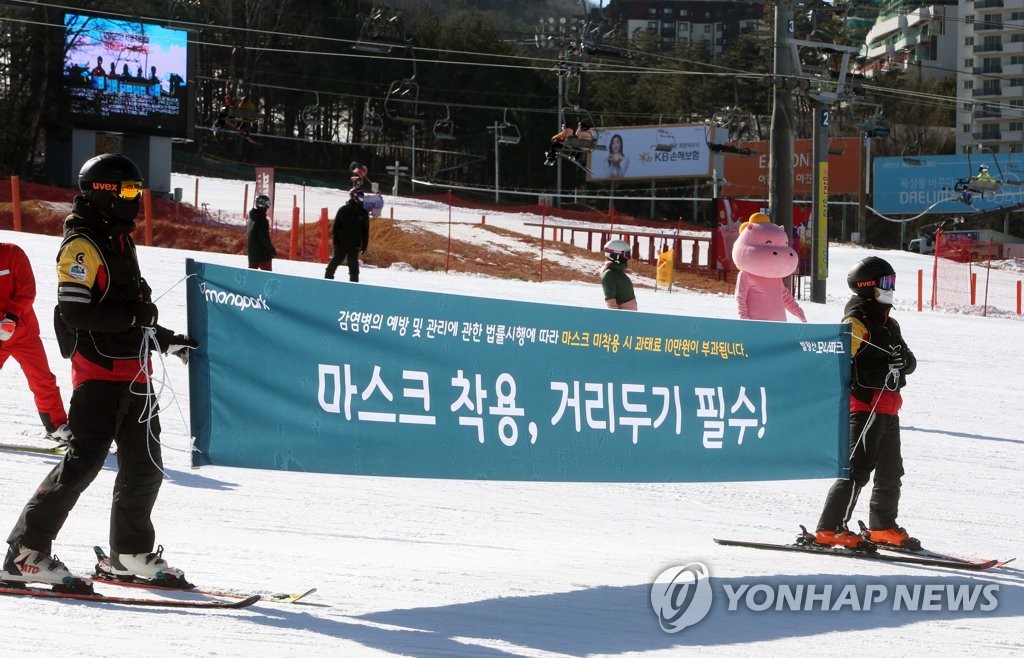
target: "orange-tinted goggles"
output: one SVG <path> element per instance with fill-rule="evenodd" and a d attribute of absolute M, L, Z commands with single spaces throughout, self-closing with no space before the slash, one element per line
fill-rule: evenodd
<path fill-rule="evenodd" d="M 125 180 L 120 182 L 118 196 L 122 199 L 128 201 L 132 201 L 138 198 L 142 193 L 144 188 L 143 181 L 137 180 Z"/>

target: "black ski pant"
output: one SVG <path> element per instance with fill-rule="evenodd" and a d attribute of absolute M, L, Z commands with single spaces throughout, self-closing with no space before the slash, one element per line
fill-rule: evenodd
<path fill-rule="evenodd" d="M 155 398 L 146 392 L 146 384 L 126 382 L 89 381 L 79 385 L 72 394 L 69 410 L 69 422 L 73 436 L 64 458 L 43 480 L 23 510 L 8 539 L 10 545 L 18 544 L 48 554 L 52 554 L 52 544 L 80 496 L 93 481 L 104 465 L 112 442 L 117 444 L 117 473 L 114 484 L 110 516 L 109 538 L 111 552 L 118 554 L 151 553 L 156 539 L 151 516 L 163 478 L 158 411 Z"/>
<path fill-rule="evenodd" d="M 336 247 L 334 248 L 332 257 L 327 266 L 325 274 L 325 279 L 334 279 L 337 268 L 343 263 L 347 261 L 350 282 L 359 282 L 359 249 L 357 245 L 356 247 Z"/>
<path fill-rule="evenodd" d="M 901 488 L 901 481 L 904 471 L 901 453 L 899 419 L 898 415 L 876 414 L 865 412 L 857 412 L 850 415 L 850 434 L 851 454 L 849 479 L 837 479 L 828 493 L 823 511 L 817 525 L 817 530 L 831 530 L 846 529 L 855 507 L 861 490 L 873 475 L 874 480 L 869 509 L 869 528 L 874 529 L 888 529 L 896 526 Z"/>

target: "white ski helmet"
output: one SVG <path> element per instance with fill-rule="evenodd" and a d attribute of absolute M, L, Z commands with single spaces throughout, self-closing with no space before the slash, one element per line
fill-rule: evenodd
<path fill-rule="evenodd" d="M 630 258 L 632 249 L 630 245 L 626 241 L 619 239 L 611 239 L 604 245 L 603 250 L 609 260 L 619 263 L 625 262 Z"/>

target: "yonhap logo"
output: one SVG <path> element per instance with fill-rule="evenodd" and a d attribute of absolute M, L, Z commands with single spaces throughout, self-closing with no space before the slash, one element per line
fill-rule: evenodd
<path fill-rule="evenodd" d="M 723 603 L 719 611 L 727 613 L 859 612 L 881 614 L 904 612 L 923 614 L 938 612 L 969 613 L 986 613 L 995 611 L 999 604 L 1000 584 L 979 582 L 930 582 L 898 583 L 887 580 L 872 582 L 833 583 L 811 578 L 805 583 L 786 578 L 768 578 L 766 582 L 733 584 L 727 581 L 712 583 L 708 568 L 704 563 L 694 562 L 683 566 L 671 566 L 658 575 L 650 590 L 650 603 L 664 633 L 677 633 L 702 621 L 709 613 L 718 588 Z"/>
<path fill-rule="evenodd" d="M 248 296 L 237 293 L 227 292 L 214 289 L 205 282 L 199 285 L 203 295 L 208 302 L 224 305 L 233 306 L 242 311 L 249 309 L 260 310 L 270 310 L 269 305 L 262 295 L 255 297 Z"/>
<path fill-rule="evenodd" d="M 667 633 L 676 633 L 701 621 L 709 612 L 712 602 L 712 590 L 708 568 L 703 563 L 695 562 L 681 567 L 675 566 L 665 570 L 656 579 L 651 588 L 650 598 L 652 607 L 658 617 L 661 629 Z"/>

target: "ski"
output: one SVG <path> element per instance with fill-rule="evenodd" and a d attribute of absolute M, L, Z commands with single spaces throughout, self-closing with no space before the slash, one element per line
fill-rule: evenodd
<path fill-rule="evenodd" d="M 0 449 L 5 450 L 28 452 L 42 454 L 62 455 L 66 452 L 66 447 L 61 445 L 45 446 L 14 444 L 0 444 Z"/>
<path fill-rule="evenodd" d="M 252 592 L 226 588 L 200 587 L 184 580 L 160 582 L 130 577 L 121 577 L 107 573 L 99 568 L 101 564 L 109 564 L 109 558 L 101 547 L 93 546 L 98 561 L 92 581 L 118 586 L 161 591 L 184 591 L 216 597 L 245 599 L 252 595 Z M 256 592 L 262 599 L 269 602 L 290 604 L 299 602 L 317 591 L 317 588 L 311 588 L 299 593 L 269 592 Z"/>
<path fill-rule="evenodd" d="M 999 560 L 970 561 L 888 552 L 871 552 L 854 550 L 843 547 L 831 547 L 811 543 L 807 544 L 792 543 L 787 544 L 724 539 L 714 538 L 715 542 L 720 545 L 744 547 L 766 550 L 786 551 L 884 562 L 913 564 L 956 569 L 979 570 L 989 569 L 1000 565 Z"/>
<path fill-rule="evenodd" d="M 6 583 L 0 583 L 0 595 L 11 596 L 28 596 L 37 598 L 81 600 L 113 605 L 201 609 L 239 609 L 248 607 L 261 600 L 261 595 L 254 594 L 242 599 L 229 601 L 221 600 L 192 600 L 170 599 L 140 598 L 113 596 L 95 592 L 71 591 L 61 591 L 28 585 L 10 585 Z"/>
<path fill-rule="evenodd" d="M 874 542 L 879 550 L 908 555 L 970 564 L 987 563 L 989 560 L 978 558 L 970 558 L 948 554 L 927 549 L 922 547 L 917 549 L 900 546 L 884 543 Z M 1015 558 L 1011 558 L 1007 560 L 996 560 L 994 567 L 1001 567 L 1015 560 Z M 863 521 L 858 521 L 861 531 L 861 535 L 867 537 L 868 529 L 866 525 Z"/>

